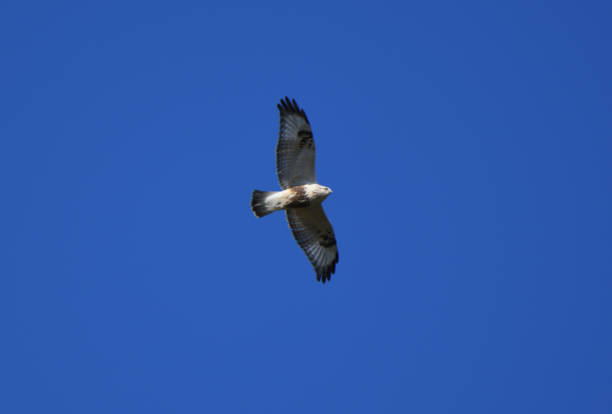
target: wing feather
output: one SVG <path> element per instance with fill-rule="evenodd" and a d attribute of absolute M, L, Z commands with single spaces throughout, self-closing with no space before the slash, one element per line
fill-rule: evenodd
<path fill-rule="evenodd" d="M 314 268 L 317 276 L 317 280 L 322 281 L 330 280 L 331 276 L 335 271 L 335 266 L 338 262 L 339 258 L 336 241 L 333 229 L 323 210 L 322 206 L 319 204 L 305 208 L 287 209 L 287 218 L 294 237 L 307 256 Z"/>
<path fill-rule="evenodd" d="M 286 189 L 290 187 L 307 184 L 316 183 L 315 168 L 315 147 L 311 128 L 305 112 L 297 105 L 296 101 L 285 97 L 277 106 L 280 113 L 280 127 L 278 143 L 276 148 L 277 158 L 277 173 L 281 188 Z"/>

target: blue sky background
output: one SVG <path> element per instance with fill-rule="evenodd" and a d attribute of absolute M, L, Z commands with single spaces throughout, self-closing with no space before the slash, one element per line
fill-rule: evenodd
<path fill-rule="evenodd" d="M 610 2 L 327 2 L 216 2 L 4 2 L 0 5 L 1 95 L 0 102 L 1 252 L 3 332 L 0 411 L 6 413 L 374 413 L 609 413 L 612 406 L 612 225 L 612 77 Z M 330 284 L 321 285 L 280 214 L 256 220 L 248 207 L 252 189 L 277 189 L 274 153 L 278 130 L 277 101 L 286 95 L 295 98 L 311 119 L 318 149 L 317 176 L 335 191 L 324 205 L 338 238 L 341 260 Z"/>

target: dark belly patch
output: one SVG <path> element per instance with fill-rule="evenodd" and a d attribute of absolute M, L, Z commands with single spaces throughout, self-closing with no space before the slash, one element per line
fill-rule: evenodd
<path fill-rule="evenodd" d="M 287 207 L 290 208 L 301 208 L 310 206 L 310 201 L 307 197 L 306 192 L 304 186 L 298 186 L 291 188 L 291 194 L 289 197 Z"/>

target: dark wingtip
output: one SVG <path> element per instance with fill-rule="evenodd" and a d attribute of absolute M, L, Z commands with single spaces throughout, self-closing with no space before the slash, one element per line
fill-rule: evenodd
<path fill-rule="evenodd" d="M 320 272 L 319 273 L 318 271 L 316 276 L 318 281 L 324 284 L 327 282 L 325 281 L 331 281 L 331 274 L 334 273 L 334 269 L 330 269 L 328 268 L 324 270 Z"/>
<path fill-rule="evenodd" d="M 317 281 L 324 283 L 327 281 L 331 281 L 331 275 L 335 273 L 336 267 L 337 262 L 338 264 L 339 258 L 339 254 L 340 253 L 336 252 L 336 256 L 334 261 L 326 267 L 324 268 L 316 269 L 315 268 L 316 272 Z"/>
<path fill-rule="evenodd" d="M 293 113 L 297 114 L 301 116 L 309 123 L 308 119 L 303 109 L 300 108 L 295 100 L 296 99 L 289 99 L 286 95 L 285 98 L 281 98 L 280 103 L 276 105 L 281 113 L 285 112 L 286 113 Z"/>

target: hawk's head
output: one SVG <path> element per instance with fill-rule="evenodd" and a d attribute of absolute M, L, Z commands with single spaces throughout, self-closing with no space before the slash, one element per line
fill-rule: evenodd
<path fill-rule="evenodd" d="M 332 192 L 331 188 L 325 186 L 321 186 L 319 185 L 317 189 L 318 196 L 323 200 L 329 196 Z"/>
<path fill-rule="evenodd" d="M 323 186 L 318 184 L 309 184 L 304 186 L 308 198 L 312 200 L 318 200 L 322 201 L 329 196 L 333 191 L 328 187 Z"/>

